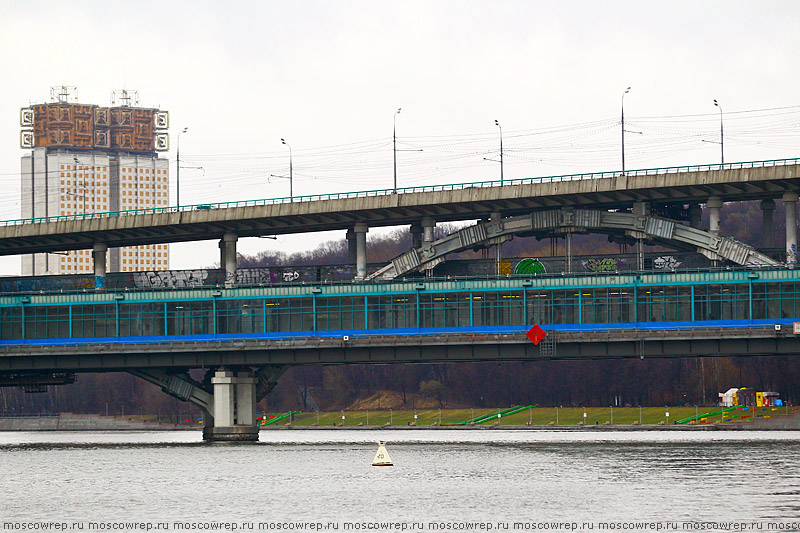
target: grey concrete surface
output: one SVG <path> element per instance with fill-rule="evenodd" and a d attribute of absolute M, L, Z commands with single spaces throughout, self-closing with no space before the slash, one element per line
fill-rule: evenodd
<path fill-rule="evenodd" d="M 360 223 L 373 228 L 418 223 L 425 217 L 440 222 L 487 219 L 494 213 L 510 216 L 563 207 L 591 207 L 597 209 L 627 208 L 638 202 L 646 201 L 669 204 L 706 203 L 711 196 L 726 201 L 781 199 L 784 194 L 800 191 L 800 165 L 791 164 L 782 166 L 684 172 L 636 176 L 627 175 L 566 181 L 538 181 L 516 185 L 459 188 L 452 190 L 418 192 L 224 208 L 210 208 L 102 218 L 0 226 L 0 255 L 92 248 L 97 242 L 112 247 L 216 239 L 226 234 L 242 237 L 350 229 Z"/>
<path fill-rule="evenodd" d="M 0 431 L 94 431 L 117 430 L 143 430 L 166 429 L 186 429 L 170 424 L 147 423 L 120 417 L 111 417 L 92 415 L 83 415 L 67 413 L 63 413 L 57 416 L 27 417 L 4 417 L 0 414 Z"/>

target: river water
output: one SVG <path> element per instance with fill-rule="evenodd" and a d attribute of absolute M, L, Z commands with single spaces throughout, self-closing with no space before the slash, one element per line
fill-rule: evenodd
<path fill-rule="evenodd" d="M 662 524 L 691 522 L 713 531 L 731 530 L 726 521 L 768 524 L 782 523 L 780 530 L 798 530 L 800 523 L 800 432 L 660 431 L 386 430 L 282 430 L 262 431 L 259 444 L 202 444 L 200 432 L 76 432 L 0 433 L 0 514 L 7 529 L 21 528 L 18 523 L 59 521 L 110 522 L 104 528 L 131 521 L 183 521 L 199 529 L 213 529 L 210 521 L 234 521 L 246 530 L 248 521 L 267 529 L 313 530 L 309 522 L 350 526 L 350 530 L 396 531 L 403 523 L 408 530 L 458 530 L 483 527 L 529 529 L 549 523 L 551 530 L 572 530 L 554 522 L 579 523 L 584 531 L 608 522 L 616 529 L 646 530 L 645 522 Z M 385 440 L 395 467 L 379 468 L 370 466 L 379 440 Z"/>

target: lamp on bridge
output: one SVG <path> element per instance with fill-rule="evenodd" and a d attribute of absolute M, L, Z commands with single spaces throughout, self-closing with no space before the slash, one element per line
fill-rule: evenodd
<path fill-rule="evenodd" d="M 396 119 L 397 115 L 401 113 L 402 108 L 398 108 L 395 113 L 393 117 L 393 192 L 397 193 L 397 151 L 415 151 L 420 152 L 424 149 L 417 148 L 405 149 L 397 150 L 396 123 Z"/>
<path fill-rule="evenodd" d="M 293 198 L 293 161 L 292 150 L 290 145 L 283 137 L 281 140 L 282 144 L 287 146 L 289 150 L 289 177 L 290 199 Z"/>
<path fill-rule="evenodd" d="M 629 93 L 631 88 L 630 86 L 622 93 L 621 114 L 621 153 L 622 173 L 624 176 L 625 172 L 625 136 L 624 113 L 624 99 L 625 95 Z"/>
<path fill-rule="evenodd" d="M 500 157 L 499 161 L 490 158 L 484 157 L 483 160 L 500 163 L 501 176 L 500 177 L 500 185 L 503 186 L 504 182 L 504 177 L 503 152 L 504 154 L 503 145 L 503 136 L 502 127 L 498 120 L 494 120 L 495 124 L 500 130 Z"/>
<path fill-rule="evenodd" d="M 495 125 L 499 128 L 500 132 L 500 154 L 501 184 L 502 188 L 504 180 L 504 176 L 503 169 L 504 171 L 503 158 L 503 152 L 504 154 L 503 145 L 503 133 L 502 128 L 498 120 L 495 120 Z"/>
<path fill-rule="evenodd" d="M 724 148 L 723 125 L 723 111 L 721 106 L 715 98 L 713 101 L 714 105 L 719 108 L 720 118 L 720 135 L 721 157 L 721 164 L 724 165 Z"/>
<path fill-rule="evenodd" d="M 293 161 L 292 150 L 290 144 L 284 139 L 286 138 L 281 138 L 281 143 L 287 146 L 289 150 L 289 176 L 270 174 L 270 177 L 286 179 L 290 180 L 289 181 L 289 194 L 290 200 L 293 200 Z"/>
<path fill-rule="evenodd" d="M 184 127 L 183 130 L 178 133 L 177 140 L 176 168 L 176 203 L 178 208 L 180 208 L 180 144 L 180 136 L 188 131 L 188 127 Z"/>
<path fill-rule="evenodd" d="M 402 107 L 398 108 L 393 116 L 393 189 L 396 193 L 397 185 L 397 158 L 396 135 L 396 116 L 401 113 Z"/>

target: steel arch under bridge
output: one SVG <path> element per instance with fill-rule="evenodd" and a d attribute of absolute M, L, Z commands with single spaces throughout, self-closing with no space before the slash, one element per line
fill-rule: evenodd
<path fill-rule="evenodd" d="M 420 247 L 398 256 L 389 264 L 371 275 L 368 279 L 380 278 L 389 279 L 403 275 L 414 270 L 427 270 L 444 261 L 447 254 L 500 244 L 514 235 L 587 233 L 622 234 L 635 239 L 644 240 L 678 249 L 694 248 L 700 253 L 713 260 L 727 260 L 744 266 L 780 266 L 781 263 L 734 239 L 687 226 L 670 219 L 624 212 L 564 208 L 559 210 L 539 211 L 528 214 L 484 222 L 464 228 L 442 239 L 425 243 Z"/>

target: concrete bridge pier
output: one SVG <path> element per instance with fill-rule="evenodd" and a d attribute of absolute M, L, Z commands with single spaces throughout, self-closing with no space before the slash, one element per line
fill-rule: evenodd
<path fill-rule="evenodd" d="M 775 202 L 771 199 L 766 199 L 761 201 L 760 205 L 762 210 L 762 230 L 763 246 L 769 248 L 774 247 L 774 222 L 773 218 L 775 207 Z"/>
<path fill-rule="evenodd" d="M 786 263 L 788 268 L 795 268 L 797 261 L 797 226 L 796 213 L 798 198 L 798 193 L 794 192 L 786 192 L 783 196 L 783 201 L 785 205 L 786 227 Z"/>
<path fill-rule="evenodd" d="M 357 253 L 356 234 L 352 229 L 348 229 L 346 233 L 347 251 L 347 264 L 355 266 L 357 262 Z"/>
<path fill-rule="evenodd" d="M 645 267 L 644 262 L 644 245 L 643 234 L 639 234 L 636 238 L 637 269 L 638 271 L 643 271 Z M 649 216 L 650 214 L 650 205 L 646 202 L 634 202 L 632 211 L 634 215 Z"/>
<path fill-rule="evenodd" d="M 710 232 L 718 235 L 720 231 L 720 214 L 723 203 L 720 197 L 709 197 L 706 205 L 709 210 L 709 230 Z"/>
<path fill-rule="evenodd" d="M 691 228 L 699 229 L 700 227 L 702 212 L 702 210 L 698 204 L 690 204 L 688 208 L 688 215 L 690 226 Z"/>
<path fill-rule="evenodd" d="M 435 220 L 427 217 L 422 219 L 421 225 L 423 232 L 423 243 L 434 242 L 434 231 L 436 224 Z"/>
<path fill-rule="evenodd" d="M 213 426 L 205 426 L 203 432 L 203 439 L 207 441 L 258 441 L 259 429 L 256 423 L 256 381 L 255 374 L 248 370 L 234 372 L 221 367 L 211 379 L 213 390 L 213 409 L 214 413 Z"/>
<path fill-rule="evenodd" d="M 501 246 L 503 241 L 501 240 L 496 244 L 495 255 L 495 274 L 499 276 L 501 273 L 501 267 L 502 255 Z M 493 212 L 490 216 L 490 221 L 498 224 L 502 225 L 503 218 L 502 213 L 498 212 Z"/>
<path fill-rule="evenodd" d="M 368 231 L 366 224 L 359 223 L 355 225 L 353 230 L 356 237 L 356 280 L 364 280 L 367 274 L 366 267 L 367 261 L 366 246 L 367 248 L 366 235 Z"/>
<path fill-rule="evenodd" d="M 232 287 L 236 285 L 237 253 L 236 244 L 238 239 L 237 235 L 227 232 L 219 242 L 220 254 L 220 268 L 225 277 L 225 287 Z"/>
<path fill-rule="evenodd" d="M 221 441 L 257 441 L 259 429 L 256 418 L 256 404 L 262 399 L 277 385 L 278 380 L 290 365 L 263 365 L 254 372 L 251 367 L 219 368 L 208 368 L 202 382 L 196 381 L 185 371 L 174 372 L 167 369 L 152 368 L 132 369 L 128 372 L 160 387 L 162 391 L 182 401 L 188 401 L 202 410 L 204 417 L 203 439 L 210 442 Z"/>
<path fill-rule="evenodd" d="M 95 289 L 100 290 L 105 290 L 106 265 L 106 255 L 108 247 L 106 244 L 101 243 L 97 243 L 93 245 L 92 255 L 95 279 Z"/>
<path fill-rule="evenodd" d="M 420 223 L 415 223 L 410 225 L 410 232 L 412 236 L 412 248 L 417 249 L 422 246 L 422 237 L 423 229 Z"/>

